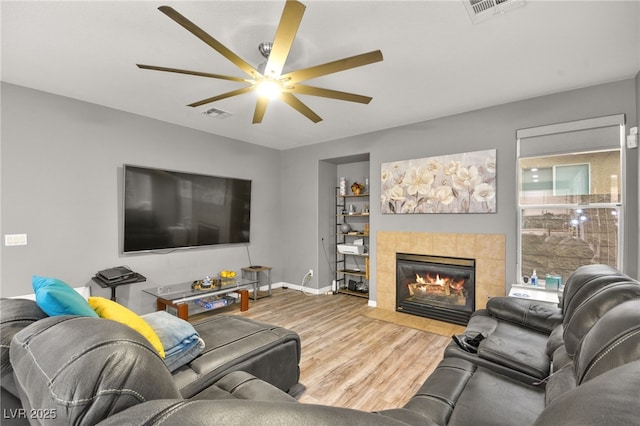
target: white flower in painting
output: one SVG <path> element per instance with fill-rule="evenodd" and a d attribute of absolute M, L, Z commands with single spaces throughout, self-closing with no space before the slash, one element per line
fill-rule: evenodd
<path fill-rule="evenodd" d="M 484 161 L 484 166 L 485 170 L 489 173 L 495 174 L 496 172 L 496 158 L 494 157 L 489 157 Z"/>
<path fill-rule="evenodd" d="M 400 185 L 396 185 L 390 189 L 387 194 L 388 198 L 394 200 L 402 200 L 406 198 L 404 192 L 404 190 Z"/>
<path fill-rule="evenodd" d="M 407 186 L 407 190 L 408 194 L 413 195 L 420 194 L 424 195 L 429 193 L 429 190 L 433 182 L 434 178 L 427 168 L 417 167 L 409 170 L 405 176 L 403 183 Z"/>
<path fill-rule="evenodd" d="M 434 174 L 435 174 L 444 168 L 441 162 L 434 158 L 430 158 L 427 162 L 426 167 L 427 170 Z"/>
<path fill-rule="evenodd" d="M 381 171 L 381 186 L 383 191 L 385 191 L 392 187 L 394 184 L 393 178 L 393 174 L 392 170 L 388 169 L 386 169 Z"/>
<path fill-rule="evenodd" d="M 458 171 L 460 168 L 460 162 L 458 161 L 450 161 L 444 168 L 444 174 L 448 176 L 455 175 Z"/>
<path fill-rule="evenodd" d="M 455 189 L 461 190 L 465 190 L 469 191 L 481 182 L 481 178 L 479 176 L 477 167 L 473 166 L 463 168 L 459 169 L 456 174 L 451 177 L 452 184 Z"/>
<path fill-rule="evenodd" d="M 390 170 L 384 169 L 386 170 L 382 170 L 381 175 L 381 180 L 383 184 L 384 184 L 391 180 L 392 178 L 392 173 Z"/>
<path fill-rule="evenodd" d="M 490 185 L 486 183 L 480 183 L 474 188 L 473 197 L 476 200 L 480 202 L 486 202 L 490 200 L 495 196 L 495 192 L 494 188 Z"/>
<path fill-rule="evenodd" d="M 405 171 L 405 167 L 400 163 L 392 163 L 391 166 L 390 170 L 389 170 L 391 174 L 390 177 L 394 179 L 397 183 L 401 183 L 401 180 L 404 175 Z"/>
<path fill-rule="evenodd" d="M 403 204 L 401 208 L 401 213 L 413 213 L 417 207 L 417 203 L 413 200 L 409 199 L 404 203 Z"/>
<path fill-rule="evenodd" d="M 444 205 L 449 205 L 455 198 L 451 187 L 444 185 L 439 187 L 435 190 L 434 197 L 437 202 Z"/>

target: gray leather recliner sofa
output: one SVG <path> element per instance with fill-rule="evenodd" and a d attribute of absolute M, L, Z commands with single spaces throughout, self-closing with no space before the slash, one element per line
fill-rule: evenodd
<path fill-rule="evenodd" d="M 453 342 L 445 349 L 445 356 L 462 358 L 525 383 L 536 383 L 544 380 L 567 359 L 566 349 L 572 357 L 580 341 L 599 318 L 610 309 L 628 299 L 640 298 L 640 286 L 637 281 L 607 265 L 587 265 L 577 269 L 566 282 L 559 306 L 510 297 L 497 297 L 489 300 L 486 308 L 474 312 L 465 331 L 465 336 L 470 339 L 480 334 L 485 336 L 474 353 L 466 351 Z"/>
<path fill-rule="evenodd" d="M 203 399 L 251 398 L 256 399 L 295 401 L 287 392 L 299 388 L 301 347 L 299 336 L 291 330 L 238 316 L 220 315 L 212 316 L 193 325 L 205 344 L 205 349 L 195 359 L 170 373 L 163 361 L 145 338 L 123 324 L 106 319 L 71 316 L 48 317 L 33 301 L 24 299 L 0 299 L 0 314 L 2 407 L 5 421 L 31 420 L 37 423 L 37 418 L 28 419 L 30 409 L 37 416 L 40 410 L 54 410 L 58 424 L 93 424 L 131 404 L 161 397 Z M 120 394 L 105 412 L 94 408 L 107 399 L 100 389 L 108 382 L 109 394 Z M 128 391 L 135 397 L 122 405 Z M 14 374 L 14 368 L 30 375 Z M 55 419 L 43 419 L 43 425 Z M 10 354 L 12 343 L 14 354 Z"/>
<path fill-rule="evenodd" d="M 5 392 L 5 360 L 14 368 L 15 390 L 24 408 L 57 410 L 56 424 L 147 425 L 252 425 L 454 425 L 640 425 L 640 298 L 633 287 L 640 284 L 626 276 L 618 277 L 613 284 L 588 286 L 602 268 L 575 271 L 580 279 L 565 287 L 564 307 L 549 317 L 558 324 L 550 328 L 542 353 L 555 346 L 549 361 L 549 376 L 533 383 L 516 368 L 509 373 L 508 364 L 449 352 L 412 399 L 402 407 L 371 413 L 334 407 L 298 403 L 287 394 L 266 382 L 237 371 L 224 375 L 188 399 L 182 395 L 152 347 L 135 332 L 115 323 L 106 331 L 98 319 L 66 317 L 40 319 L 16 332 L 10 344 L 10 359 L 3 356 L 3 397 Z M 506 298 L 492 302 L 501 306 L 500 316 L 494 316 L 491 309 L 478 315 L 495 320 L 495 339 L 500 337 L 505 354 L 516 354 L 524 341 L 520 336 L 511 341 L 507 332 L 528 333 L 530 328 L 520 315 L 522 306 L 509 307 L 512 300 Z M 62 327 L 77 347 L 72 348 L 60 339 Z M 568 301 L 587 289 L 591 289 L 574 302 L 570 311 Z M 35 423 L 49 423 L 38 419 L 30 419 Z M 514 365 L 525 360 L 517 356 Z M 83 334 L 85 339 L 72 339 Z M 528 310 L 537 311 L 532 304 Z"/>

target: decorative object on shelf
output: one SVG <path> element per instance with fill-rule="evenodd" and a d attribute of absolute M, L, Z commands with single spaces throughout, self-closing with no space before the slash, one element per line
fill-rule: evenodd
<path fill-rule="evenodd" d="M 205 279 L 203 280 L 197 280 L 192 282 L 191 288 L 197 290 L 204 290 L 211 289 L 211 287 L 221 285 L 222 281 L 220 278 L 216 278 L 205 277 Z M 209 284 L 207 285 L 206 286 L 205 282 L 207 278 L 209 278 Z"/>
<path fill-rule="evenodd" d="M 212 284 L 211 279 L 209 276 L 206 276 L 202 282 L 202 286 L 205 287 L 211 287 Z"/>
<path fill-rule="evenodd" d="M 547 289 L 558 290 L 562 285 L 562 277 L 558 275 L 553 275 L 547 274 L 545 277 L 545 288 Z"/>
<path fill-rule="evenodd" d="M 364 225 L 364 235 L 369 235 L 369 224 L 367 223 L 365 224 Z"/>
<path fill-rule="evenodd" d="M 364 190 L 365 186 L 364 184 L 356 182 L 355 182 L 351 185 L 351 189 L 354 195 L 360 195 L 363 190 Z"/>
<path fill-rule="evenodd" d="M 356 209 L 354 204 L 351 204 L 349 208 L 349 214 L 351 215 L 356 214 Z"/>
<path fill-rule="evenodd" d="M 226 306 L 235 302 L 234 298 L 226 296 L 219 298 L 212 298 L 212 297 L 193 300 L 195 304 L 208 310 L 220 308 Z"/>
<path fill-rule="evenodd" d="M 235 280 L 236 275 L 237 275 L 235 271 L 227 270 L 223 270 L 220 272 L 220 276 L 223 283 L 227 283 L 232 282 Z"/>
<path fill-rule="evenodd" d="M 345 177 L 341 177 L 339 181 L 339 195 L 342 196 L 346 196 L 347 194 L 347 181 Z"/>
<path fill-rule="evenodd" d="M 340 227 L 340 231 L 345 234 L 351 231 L 352 228 L 351 227 L 349 223 L 343 223 Z"/>
<path fill-rule="evenodd" d="M 381 164 L 381 213 L 386 214 L 452 213 L 496 213 L 496 149 L 487 150 L 385 163 Z"/>

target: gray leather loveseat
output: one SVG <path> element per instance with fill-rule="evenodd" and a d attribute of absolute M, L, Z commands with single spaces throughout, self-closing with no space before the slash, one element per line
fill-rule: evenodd
<path fill-rule="evenodd" d="M 190 362 L 171 372 L 147 339 L 132 329 L 118 322 L 105 319 L 76 316 L 62 316 L 48 317 L 34 301 L 23 299 L 2 299 L 0 307 L 2 350 L 2 400 L 3 422 L 55 424 L 94 424 L 114 413 L 141 402 L 161 398 L 222 399 L 258 399 L 296 401 L 287 392 L 299 386 L 300 338 L 294 331 L 238 316 L 215 315 L 193 325 L 205 344 L 203 352 Z"/>

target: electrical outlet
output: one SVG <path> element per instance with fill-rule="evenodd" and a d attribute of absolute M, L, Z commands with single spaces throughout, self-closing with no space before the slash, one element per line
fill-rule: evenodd
<path fill-rule="evenodd" d="M 310 276 L 311 277 L 313 277 L 313 271 L 311 268 L 308 273 Z"/>

